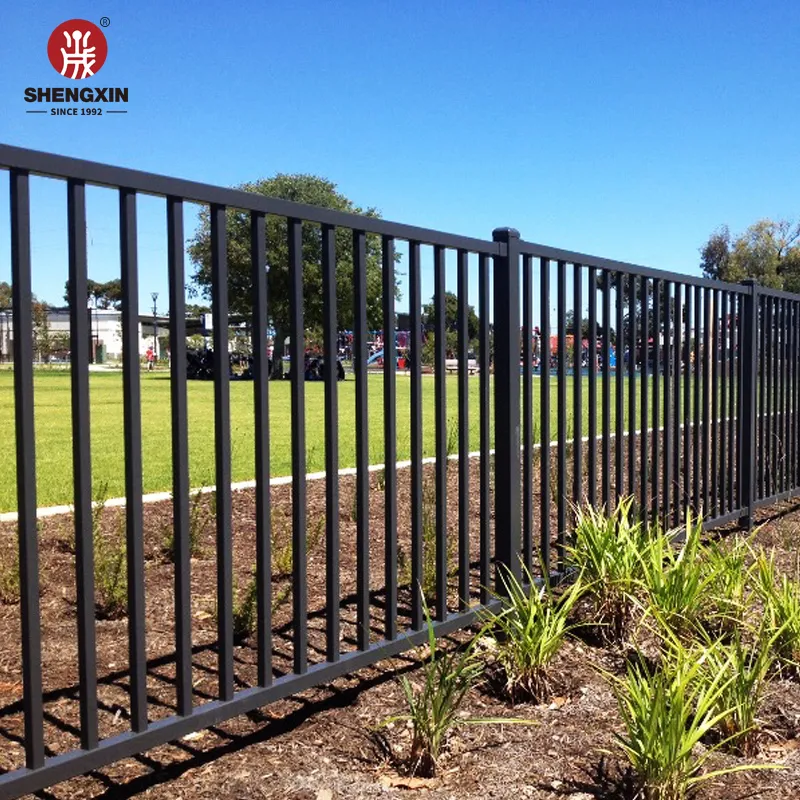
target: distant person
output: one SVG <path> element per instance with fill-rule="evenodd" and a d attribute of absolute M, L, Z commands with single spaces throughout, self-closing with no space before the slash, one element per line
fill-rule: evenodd
<path fill-rule="evenodd" d="M 146 357 L 148 365 L 148 371 L 152 371 L 154 367 L 155 358 L 155 354 L 152 347 L 149 347 L 146 353 Z"/>

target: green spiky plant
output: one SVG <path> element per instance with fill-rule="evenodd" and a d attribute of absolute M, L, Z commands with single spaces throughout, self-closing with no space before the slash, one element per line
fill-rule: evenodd
<path fill-rule="evenodd" d="M 427 606 L 425 606 L 429 654 L 421 669 L 422 685 L 417 687 L 405 676 L 400 680 L 408 712 L 389 717 L 376 727 L 381 728 L 397 722 L 411 722 L 412 740 L 407 766 L 410 774 L 427 777 L 435 775 L 442 751 L 455 727 L 466 724 L 536 724 L 530 721 L 507 718 L 467 718 L 458 714 L 468 693 L 483 672 L 483 664 L 476 651 L 477 636 L 462 648 L 444 650 L 439 646 Z"/>
<path fill-rule="evenodd" d="M 756 754 L 759 729 L 757 715 L 767 687 L 767 678 L 775 659 L 772 640 L 779 632 L 770 637 L 768 627 L 762 622 L 760 630 L 756 631 L 753 644 L 749 645 L 744 641 L 741 628 L 737 628 L 731 638 L 707 643 L 705 657 L 697 678 L 710 685 L 720 675 L 723 679 L 714 709 L 721 716 L 715 727 L 719 734 L 722 748 L 742 756 L 752 756 Z"/>
<path fill-rule="evenodd" d="M 643 574 L 643 554 L 651 542 L 647 530 L 632 514 L 633 497 L 621 500 L 611 514 L 589 507 L 577 509 L 575 529 L 572 544 L 567 547 L 569 566 L 581 575 L 594 604 L 594 617 L 608 641 L 622 641 L 627 634 L 637 605 L 637 595 L 641 590 Z"/>
<path fill-rule="evenodd" d="M 751 547 L 748 539 L 739 539 L 732 543 L 710 542 L 704 544 L 700 567 L 705 576 L 706 588 L 706 626 L 709 630 L 731 635 L 744 621 L 746 614 L 752 603 L 754 593 L 752 589 L 751 568 L 748 564 L 751 554 Z"/>
<path fill-rule="evenodd" d="M 98 616 L 105 619 L 117 619 L 127 615 L 127 548 L 125 536 L 126 518 L 121 516 L 116 531 L 104 535 L 97 526 L 94 536 L 94 570 L 96 594 L 96 608 Z"/>
<path fill-rule="evenodd" d="M 775 551 L 768 554 L 762 550 L 757 554 L 753 567 L 753 580 L 756 592 L 763 605 L 763 617 L 766 634 L 783 669 L 796 673 L 800 667 L 800 562 L 795 563 L 795 578 L 791 579 L 785 574 L 778 575 L 775 563 Z"/>
<path fill-rule="evenodd" d="M 20 600 L 21 584 L 19 564 L 19 550 L 15 541 L 10 547 L 2 548 L 2 552 L 9 553 L 0 560 L 0 603 L 9 605 L 18 603 Z"/>
<path fill-rule="evenodd" d="M 718 725 L 730 715 L 732 709 L 724 706 L 726 693 L 734 677 L 724 672 L 713 673 L 705 669 L 709 650 L 686 650 L 677 638 L 672 638 L 669 652 L 659 670 L 650 670 L 640 662 L 628 664 L 626 675 L 621 678 L 606 673 L 622 717 L 624 733 L 614 735 L 633 769 L 640 788 L 639 796 L 646 800 L 685 800 L 699 784 L 729 773 L 771 767 L 764 764 L 747 764 L 705 772 L 704 767 L 710 756 L 726 744 L 724 738 L 701 749 L 697 746 L 709 738 Z"/>
<path fill-rule="evenodd" d="M 258 587 L 256 570 L 254 566 L 243 590 L 239 591 L 238 585 L 234 585 L 233 622 L 234 640 L 241 643 L 255 634 L 258 614 Z M 273 613 L 287 602 L 292 592 L 291 583 L 279 588 L 273 597 L 270 605 Z"/>
<path fill-rule="evenodd" d="M 273 573 L 276 577 L 287 577 L 292 574 L 293 562 L 292 522 L 290 517 L 278 509 L 273 509 L 271 517 L 271 553 Z M 322 514 L 307 528 L 306 553 L 310 553 L 318 547 L 323 538 L 327 519 Z"/>
<path fill-rule="evenodd" d="M 424 602 L 430 605 L 434 603 L 436 596 L 436 581 L 437 577 L 436 562 L 436 491 L 434 481 L 429 478 L 423 480 L 421 516 L 422 526 L 422 573 L 421 586 Z M 412 579 L 410 558 L 405 548 L 401 547 L 398 551 L 398 570 L 400 584 L 410 585 Z M 457 543 L 452 537 L 448 537 L 447 544 L 447 552 L 448 576 L 453 576 L 455 568 L 448 566 L 454 563 L 455 559 Z"/>
<path fill-rule="evenodd" d="M 650 529 L 648 542 L 639 554 L 646 606 L 650 612 L 657 611 L 660 620 L 679 634 L 691 633 L 707 613 L 707 591 L 711 576 L 699 566 L 702 551 L 701 540 L 703 522 L 701 517 L 695 517 L 688 511 L 684 528 L 665 533 L 657 526 Z M 676 540 L 685 532 L 685 537 L 680 546 L 676 546 Z"/>
<path fill-rule="evenodd" d="M 537 588 L 532 574 L 523 566 L 523 579 L 527 586 L 508 572 L 501 576 L 505 592 L 499 596 L 501 607 L 498 613 L 486 612 L 485 632 L 491 642 L 491 651 L 501 670 L 504 681 L 504 691 L 513 702 L 524 700 L 545 701 L 552 695 L 553 687 L 550 664 L 572 628 L 569 623 L 570 614 L 584 590 L 579 579 L 556 597 L 547 581 Z"/>
<path fill-rule="evenodd" d="M 197 558 L 202 557 L 202 543 L 209 525 L 213 520 L 210 508 L 205 505 L 203 492 L 196 492 L 190 496 L 189 507 L 189 519 L 188 528 L 190 557 Z M 161 549 L 165 557 L 170 561 L 174 561 L 175 553 L 175 544 L 174 525 L 172 521 L 164 523 Z"/>

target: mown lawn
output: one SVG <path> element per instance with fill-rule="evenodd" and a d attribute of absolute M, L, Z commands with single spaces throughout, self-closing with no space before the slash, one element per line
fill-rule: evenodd
<path fill-rule="evenodd" d="M 70 378 L 68 371 L 41 369 L 35 373 L 35 409 L 38 506 L 66 504 L 72 501 L 71 420 Z M 124 461 L 122 384 L 121 372 L 90 374 L 92 463 L 95 492 L 112 497 L 124 495 Z M 146 492 L 170 490 L 171 478 L 170 378 L 167 372 L 142 373 L 142 412 L 144 488 Z M 214 419 L 213 384 L 191 380 L 188 385 L 191 484 L 195 486 L 214 484 Z M 253 386 L 251 382 L 231 383 L 232 476 L 235 482 L 254 478 L 253 411 Z M 0 511 L 16 510 L 16 482 L 13 371 L 1 370 L 0 381 Z M 291 475 L 290 382 L 270 382 L 271 472 L 273 476 Z M 308 472 L 325 469 L 324 387 L 321 383 L 307 382 L 306 387 L 306 439 Z M 351 374 L 339 387 L 339 428 L 340 466 L 355 465 L 355 383 Z M 371 463 L 383 463 L 383 382 L 380 373 L 369 377 L 369 447 Z M 397 451 L 400 460 L 409 458 L 410 381 L 404 375 L 397 376 Z M 423 439 L 425 456 L 434 455 L 434 381 L 429 375 L 423 378 Z M 479 382 L 477 376 L 470 378 L 470 450 L 479 449 Z M 447 412 L 453 426 L 457 417 L 458 390 L 457 375 L 447 377 Z M 555 376 L 551 381 L 551 439 L 555 439 L 558 402 Z M 539 439 L 539 377 L 534 378 L 534 436 Z M 572 378 L 567 381 L 568 435 L 572 435 Z M 584 377 L 583 432 L 585 436 L 588 417 L 587 381 Z M 614 423 L 614 388 L 612 384 L 612 427 Z M 598 379 L 598 401 L 601 383 Z"/>

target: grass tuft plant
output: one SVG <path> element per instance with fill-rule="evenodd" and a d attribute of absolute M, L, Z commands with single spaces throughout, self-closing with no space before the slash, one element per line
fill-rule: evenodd
<path fill-rule="evenodd" d="M 594 603 L 595 619 L 605 633 L 605 638 L 615 641 L 622 641 L 627 634 L 637 602 L 636 597 L 641 588 L 643 573 L 643 555 L 649 543 L 647 529 L 632 516 L 632 498 L 622 499 L 610 515 L 590 507 L 577 510 L 573 543 L 568 548 L 569 565 L 580 574 Z"/>
<path fill-rule="evenodd" d="M 234 588 L 233 622 L 234 640 L 241 643 L 255 634 L 258 614 L 258 587 L 256 570 L 254 566 L 243 591 L 239 592 L 238 587 Z M 279 588 L 279 589 L 272 599 L 271 609 L 273 613 L 288 601 L 292 591 L 291 583 Z"/>
<path fill-rule="evenodd" d="M 19 550 L 16 542 L 12 542 L 10 547 L 4 548 L 0 552 L 4 552 L 10 555 L 4 556 L 0 562 L 0 603 L 8 605 L 19 603 L 20 600 L 21 584 L 19 564 Z"/>
<path fill-rule="evenodd" d="M 523 576 L 528 588 L 508 572 L 502 577 L 505 593 L 500 598 L 503 608 L 497 613 L 488 613 L 485 632 L 492 641 L 492 652 L 502 671 L 505 683 L 504 690 L 512 702 L 528 699 L 543 702 L 551 696 L 553 689 L 550 671 L 551 661 L 562 645 L 571 628 L 568 622 L 571 611 L 583 592 L 580 580 L 570 586 L 559 596 L 555 596 L 547 581 L 537 588 L 530 572 L 523 566 Z"/>
<path fill-rule="evenodd" d="M 202 557 L 202 543 L 209 525 L 213 520 L 211 508 L 204 503 L 203 493 L 196 492 L 190 496 L 189 519 L 189 539 L 190 557 L 195 558 Z M 175 553 L 175 545 L 174 522 L 164 523 L 163 532 L 162 551 L 169 561 L 174 561 Z"/>
<path fill-rule="evenodd" d="M 800 582 L 798 574 L 800 570 L 800 563 L 795 566 L 796 575 L 794 581 L 784 574 L 778 576 L 775 564 L 775 555 L 773 551 L 769 556 L 763 550 L 757 555 L 753 568 L 755 590 L 763 606 L 763 618 L 767 636 L 772 645 L 773 651 L 783 667 L 795 673 L 800 667 Z"/>
<path fill-rule="evenodd" d="M 752 647 L 747 646 L 738 627 L 730 641 L 718 640 L 708 645 L 698 678 L 710 685 L 718 677 L 723 678 L 714 709 L 720 716 L 716 726 L 723 749 L 745 756 L 752 756 L 756 753 L 758 729 L 757 713 L 764 696 L 767 678 L 775 658 L 765 627 L 762 626 Z"/>
<path fill-rule="evenodd" d="M 255 568 L 253 570 L 251 576 L 246 585 L 244 591 L 240 594 L 234 590 L 233 619 L 233 631 L 234 639 L 238 642 L 245 640 L 253 634 L 256 628 L 257 616 L 258 586 Z"/>
<path fill-rule="evenodd" d="M 117 529 L 109 534 L 103 534 L 98 527 L 95 532 L 94 541 L 96 608 L 99 617 L 106 619 L 119 619 L 127 614 L 127 554 L 125 536 L 125 517 L 121 516 Z"/>
<path fill-rule="evenodd" d="M 751 569 L 748 565 L 751 553 L 750 542 L 744 538 L 731 543 L 709 542 L 704 545 L 700 566 L 705 575 L 706 593 L 706 627 L 725 634 L 732 634 L 738 626 L 742 625 L 753 598 L 751 586 Z"/>
<path fill-rule="evenodd" d="M 706 614 L 707 589 L 711 576 L 700 567 L 702 518 L 693 516 L 689 510 L 684 528 L 665 533 L 657 526 L 650 529 L 648 540 L 640 552 L 642 580 L 646 597 L 645 601 L 649 610 L 657 613 L 659 620 L 679 634 L 686 634 L 697 627 Z M 680 547 L 676 547 L 675 540 L 685 531 L 685 539 Z"/>
<path fill-rule="evenodd" d="M 646 800 L 685 800 L 693 789 L 703 782 L 733 772 L 767 768 L 773 765 L 748 764 L 704 772 L 704 767 L 709 757 L 726 743 L 724 739 L 703 748 L 698 747 L 731 713 L 731 709 L 725 706 L 726 694 L 734 678 L 726 672 L 713 672 L 708 667 L 709 649 L 696 652 L 685 649 L 677 640 L 673 640 L 670 651 L 660 670 L 650 670 L 640 662 L 629 663 L 624 678 L 606 675 L 617 700 L 624 727 L 624 733 L 614 735 L 633 768 L 640 786 L 640 796 Z"/>
<path fill-rule="evenodd" d="M 483 665 L 474 648 L 478 639 L 474 637 L 463 649 L 444 650 L 438 646 L 435 630 L 426 605 L 425 610 L 427 624 L 429 656 L 422 667 L 422 687 L 416 688 L 405 675 L 401 678 L 401 684 L 408 712 L 390 717 L 379 724 L 379 728 L 398 722 L 411 722 L 412 740 L 407 766 L 410 774 L 425 777 L 434 777 L 442 751 L 455 727 L 464 724 L 536 724 L 530 721 L 507 718 L 463 718 L 459 712 L 468 692 L 483 672 Z"/>
<path fill-rule="evenodd" d="M 430 606 L 434 603 L 436 595 L 436 491 L 434 481 L 429 478 L 423 480 L 421 513 L 422 525 L 422 573 L 421 588 L 424 602 Z M 410 585 L 412 579 L 410 558 L 406 550 L 401 547 L 398 551 L 398 571 L 400 583 Z M 447 550 L 448 576 L 452 575 L 454 570 L 448 566 L 454 562 L 457 544 L 453 537 L 448 537 Z M 416 586 L 411 589 L 417 591 Z"/>
<path fill-rule="evenodd" d="M 287 577 L 292 574 L 293 562 L 292 520 L 288 515 L 278 509 L 273 509 L 271 516 L 271 549 L 272 571 L 276 577 Z M 315 523 L 307 529 L 306 552 L 310 553 L 315 550 L 322 540 L 326 524 L 326 517 L 322 515 L 316 519 Z"/>
<path fill-rule="evenodd" d="M 441 752 L 454 727 L 467 721 L 457 715 L 468 691 L 482 673 L 482 664 L 474 652 L 473 641 L 464 649 L 448 651 L 442 650 L 438 645 L 434 627 L 426 608 L 428 635 L 429 656 L 422 668 L 422 688 L 415 688 L 406 676 L 402 676 L 401 683 L 408 712 L 390 717 L 383 722 L 380 728 L 395 722 L 410 722 L 412 729 L 412 744 L 407 766 L 411 774 L 429 777 L 434 776 Z"/>

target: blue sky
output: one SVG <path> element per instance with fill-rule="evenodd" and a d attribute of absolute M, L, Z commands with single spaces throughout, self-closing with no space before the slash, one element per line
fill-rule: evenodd
<path fill-rule="evenodd" d="M 687 273 L 698 273 L 698 249 L 714 228 L 725 222 L 736 232 L 761 217 L 799 216 L 800 160 L 797 156 L 800 9 L 795 2 L 454 2 L 263 2 L 171 4 L 151 1 L 4 3 L 0 16 L 4 38 L 0 58 L 0 142 L 227 185 L 283 172 L 311 172 L 330 178 L 359 205 L 375 205 L 390 219 L 486 238 L 496 226 L 515 226 L 532 241 Z M 109 58 L 98 76 L 82 84 L 130 88 L 129 114 L 87 119 L 25 114 L 24 87 L 76 85 L 60 77 L 47 61 L 46 46 L 51 30 L 70 16 L 97 21 L 109 16 Z M 33 187 L 34 291 L 49 302 L 60 302 L 67 272 L 64 187 L 40 179 Z M 115 196 L 99 188 L 89 195 L 90 275 L 98 280 L 114 277 L 119 271 Z M 159 201 L 141 201 L 141 298 L 150 307 L 150 291 L 160 291 L 159 308 L 166 309 L 165 233 Z M 8 222 L 0 224 L 0 280 L 8 278 Z M 7 181 L 0 174 L 0 220 L 8 220 Z"/>

